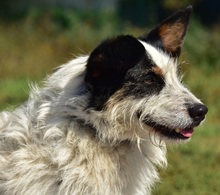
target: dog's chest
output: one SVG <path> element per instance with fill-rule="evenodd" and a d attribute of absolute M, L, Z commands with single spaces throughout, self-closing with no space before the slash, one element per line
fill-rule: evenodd
<path fill-rule="evenodd" d="M 149 160 L 138 150 L 137 146 L 133 146 L 128 143 L 124 143 L 114 148 L 101 145 L 91 141 L 86 143 L 77 143 L 79 144 L 74 155 L 75 155 L 71 162 L 62 169 L 65 170 L 63 177 L 63 187 L 60 184 L 60 192 L 64 193 L 66 189 L 63 188 L 68 183 L 72 183 L 71 190 L 73 194 L 78 193 L 73 190 L 77 189 L 86 194 L 93 194 L 112 195 L 110 194 L 127 195 L 141 194 L 145 195 L 150 193 L 150 188 L 154 182 L 158 180 L 158 176 L 155 168 L 152 162 Z"/>

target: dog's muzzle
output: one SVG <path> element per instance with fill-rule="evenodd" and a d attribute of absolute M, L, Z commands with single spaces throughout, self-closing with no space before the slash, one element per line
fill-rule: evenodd
<path fill-rule="evenodd" d="M 150 127 L 157 132 L 164 135 L 169 138 L 172 139 L 184 140 L 190 138 L 193 134 L 195 126 L 196 128 L 205 118 L 206 113 L 207 115 L 208 109 L 205 105 L 201 104 L 190 104 L 187 109 L 188 111 L 189 116 L 192 118 L 192 123 L 185 127 L 181 127 L 175 126 L 171 127 L 161 124 L 158 123 L 148 116 L 143 119 L 142 122 Z M 140 110 L 137 115 L 138 118 L 140 118 L 141 114 L 142 114 Z"/>

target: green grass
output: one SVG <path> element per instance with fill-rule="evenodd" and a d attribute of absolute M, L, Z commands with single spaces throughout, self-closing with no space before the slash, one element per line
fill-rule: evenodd
<path fill-rule="evenodd" d="M 57 66 L 68 61 L 76 55 L 88 53 L 93 48 L 104 38 L 120 33 L 138 35 L 145 32 L 146 29 L 142 29 L 120 23 L 116 16 L 111 14 L 75 13 L 69 11 L 65 12 L 58 10 L 53 10 L 49 11 L 45 14 L 35 10 L 24 18 L 12 23 L 0 23 L 0 86 L 0 108 L 1 110 L 19 105 L 27 99 L 29 90 L 28 83 L 40 81 Z M 185 74 L 184 81 L 191 90 L 208 105 L 209 111 L 205 124 L 196 130 L 192 139 L 189 143 L 176 147 L 169 147 L 168 154 L 169 167 L 165 170 L 161 170 L 161 183 L 155 187 L 154 195 L 194 195 L 219 194 L 220 168 L 219 164 L 220 160 L 220 133 L 219 128 L 220 124 L 219 120 L 220 116 L 220 89 L 219 85 L 220 81 L 220 59 L 219 55 L 220 47 L 220 37 L 219 35 L 220 27 L 217 26 L 209 31 L 194 19 L 191 23 L 181 59 L 185 61 L 182 69 Z"/>
<path fill-rule="evenodd" d="M 0 109 L 7 108 L 11 108 L 17 106 L 23 102 L 25 102 L 27 98 L 29 90 L 29 88 L 28 79 L 16 79 L 10 78 L 8 79 L 0 79 Z"/>
<path fill-rule="evenodd" d="M 190 142 L 184 145 L 178 146 L 178 148 L 169 148 L 168 157 L 169 165 L 166 170 L 161 172 L 161 183 L 156 187 L 154 195 L 158 195 L 162 194 L 165 195 L 175 194 L 182 195 L 194 195 L 219 194 L 219 188 L 220 174 L 219 170 L 220 150 L 219 139 L 220 133 L 217 126 L 214 130 L 210 129 L 210 125 L 206 124 L 203 127 L 196 130 L 195 134 Z M 212 130 L 214 132 L 206 132 Z"/>

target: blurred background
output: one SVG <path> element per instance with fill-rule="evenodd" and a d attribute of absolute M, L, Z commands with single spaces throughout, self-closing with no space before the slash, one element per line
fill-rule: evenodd
<path fill-rule="evenodd" d="M 169 165 L 166 171 L 161 171 L 161 183 L 155 187 L 153 194 L 160 195 L 205 195 L 209 194 L 216 195 L 220 193 L 220 79 L 220 1 L 215 0 L 133 0 L 22 0 L 0 0 L 0 109 L 10 109 L 24 102 L 29 94 L 29 82 L 43 84 L 39 82 L 56 67 L 79 55 L 89 53 L 102 39 L 119 34 L 130 34 L 137 36 L 145 33 L 156 24 L 175 11 L 188 5 L 193 5 L 194 11 L 181 57 L 182 71 L 185 75 L 183 80 L 190 88 L 209 108 L 208 116 L 203 126 L 197 129 L 193 138 L 189 143 L 176 147 L 170 147 L 168 154 Z"/>

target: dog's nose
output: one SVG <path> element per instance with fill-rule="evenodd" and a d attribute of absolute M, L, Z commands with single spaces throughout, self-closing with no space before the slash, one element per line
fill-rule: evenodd
<path fill-rule="evenodd" d="M 195 125 L 199 125 L 202 120 L 204 120 L 206 113 L 207 115 L 208 109 L 205 105 L 201 104 L 195 104 L 188 109 L 190 117 L 192 118 L 195 124 Z"/>

